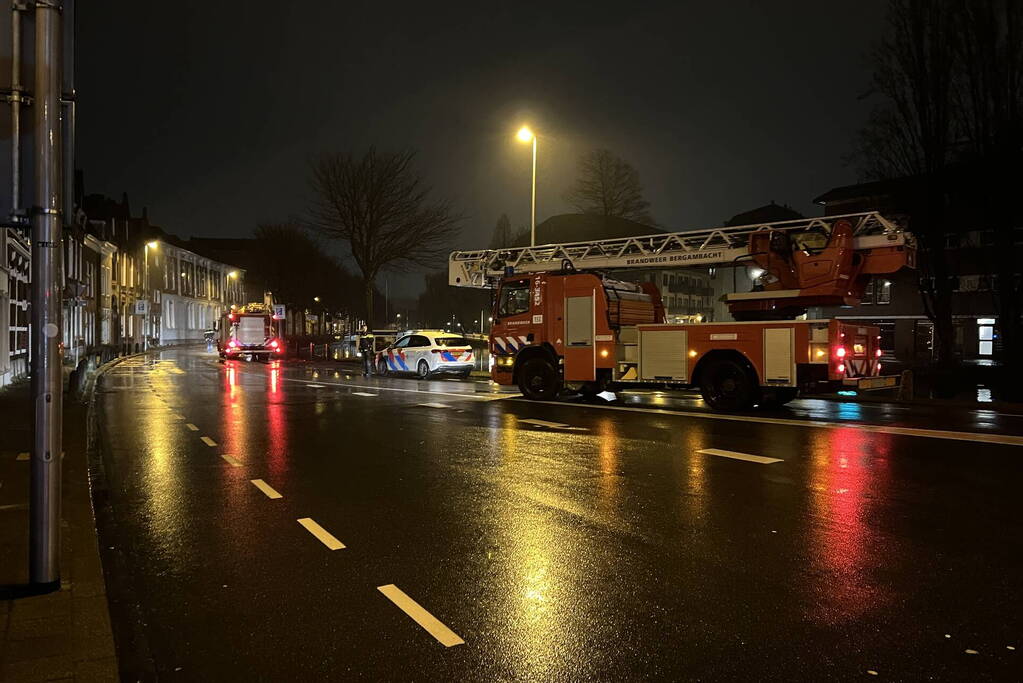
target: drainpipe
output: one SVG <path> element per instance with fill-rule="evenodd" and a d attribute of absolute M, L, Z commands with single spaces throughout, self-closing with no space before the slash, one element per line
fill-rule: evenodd
<path fill-rule="evenodd" d="M 21 18 L 22 12 L 26 11 L 26 6 L 13 1 L 11 8 L 12 12 L 11 59 L 11 89 L 7 99 L 11 108 L 11 207 L 11 222 L 21 222 L 20 209 L 21 180 L 20 173 L 20 128 L 21 108 L 22 104 L 31 104 L 31 100 L 23 91 L 21 81 Z"/>
<path fill-rule="evenodd" d="M 30 581 L 42 590 L 57 590 L 60 585 L 60 525 L 62 432 L 61 305 L 60 267 L 61 263 L 62 225 L 59 199 L 61 178 L 61 5 L 53 0 L 35 0 L 35 79 L 33 116 L 36 189 L 32 217 L 32 338 L 31 379 L 34 404 L 34 445 L 31 464 L 30 503 Z"/>

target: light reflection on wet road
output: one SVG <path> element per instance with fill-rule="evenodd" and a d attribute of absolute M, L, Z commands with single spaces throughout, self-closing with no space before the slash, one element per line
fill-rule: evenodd
<path fill-rule="evenodd" d="M 849 679 L 872 669 L 888 680 L 1007 678 L 1019 673 L 1020 617 L 1020 515 L 1014 502 L 1023 469 L 1023 447 L 876 432 L 855 426 L 862 421 L 926 429 L 974 429 L 1017 434 L 1018 418 L 958 413 L 938 420 L 934 411 L 805 401 L 773 418 L 850 423 L 822 428 L 575 405 L 534 404 L 492 393 L 482 383 L 370 378 L 304 365 L 220 364 L 202 350 L 173 350 L 130 359 L 104 375 L 99 388 L 107 501 L 100 528 L 120 654 L 126 675 L 221 679 L 316 677 L 507 679 Z M 393 583 L 466 642 L 447 649 L 376 589 Z M 701 411 L 692 398 L 650 393 L 624 395 L 623 405 Z M 331 552 L 295 522 L 310 517 L 347 547 Z M 705 448 L 781 459 L 770 465 L 699 453 Z M 249 481 L 258 478 L 282 496 L 272 500 Z"/>

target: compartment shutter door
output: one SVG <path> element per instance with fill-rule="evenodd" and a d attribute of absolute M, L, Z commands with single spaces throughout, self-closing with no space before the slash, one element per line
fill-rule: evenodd
<path fill-rule="evenodd" d="M 790 386 L 795 384 L 794 348 L 794 330 L 790 328 L 766 328 L 764 332 L 764 374 L 763 383 L 770 385 Z"/>

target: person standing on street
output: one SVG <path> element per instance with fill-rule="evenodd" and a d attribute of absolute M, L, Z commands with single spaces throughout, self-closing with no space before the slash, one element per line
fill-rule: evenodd
<path fill-rule="evenodd" d="M 372 374 L 375 351 L 374 337 L 367 328 L 363 328 L 359 343 L 359 348 L 362 356 L 363 364 L 363 376 L 367 377 Z"/>

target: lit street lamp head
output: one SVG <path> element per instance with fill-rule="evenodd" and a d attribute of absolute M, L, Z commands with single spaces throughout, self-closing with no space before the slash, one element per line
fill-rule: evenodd
<path fill-rule="evenodd" d="M 524 126 L 518 131 L 517 136 L 520 141 L 525 143 L 533 140 L 534 135 L 528 126 Z"/>
<path fill-rule="evenodd" d="M 238 274 L 237 271 L 232 271 L 228 273 L 228 277 L 231 278 L 237 278 Z"/>
<path fill-rule="evenodd" d="M 156 240 L 154 240 L 147 243 L 146 242 L 146 247 L 150 248 L 151 249 L 156 249 L 160 243 Z"/>

